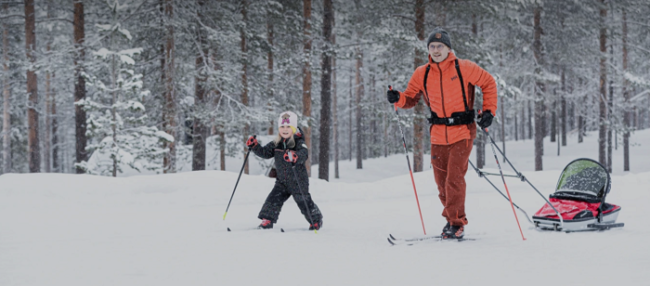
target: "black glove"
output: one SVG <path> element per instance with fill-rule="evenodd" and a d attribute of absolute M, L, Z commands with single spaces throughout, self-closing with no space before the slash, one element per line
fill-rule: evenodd
<path fill-rule="evenodd" d="M 256 136 L 254 135 L 252 136 L 250 136 L 246 143 L 246 146 L 250 148 L 252 148 L 257 145 L 258 145 L 258 141 L 256 140 Z"/>
<path fill-rule="evenodd" d="M 485 110 L 479 117 L 480 119 L 478 123 L 479 126 L 484 129 L 488 127 L 492 124 L 493 116 L 490 110 Z"/>
<path fill-rule="evenodd" d="M 390 88 L 387 92 L 387 99 L 389 103 L 393 104 L 399 101 L 400 97 L 400 96 L 399 92 L 391 89 Z"/>

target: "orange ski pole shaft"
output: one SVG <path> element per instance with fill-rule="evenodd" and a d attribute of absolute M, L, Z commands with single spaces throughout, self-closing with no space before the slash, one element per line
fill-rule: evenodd
<path fill-rule="evenodd" d="M 395 113 L 397 117 L 398 121 L 398 125 L 401 133 L 403 145 L 405 152 L 408 167 L 413 187 L 417 205 L 420 217 L 424 235 L 426 235 L 426 231 L 420 206 L 418 197 L 414 180 L 413 173 L 411 167 L 405 140 L 405 136 L 401 126 L 401 124 L 399 124 L 399 115 L 397 111 L 397 107 L 398 106 L 394 105 Z M 389 89 L 392 90 L 392 86 L 389 86 Z"/>
<path fill-rule="evenodd" d="M 493 153 L 503 182 L 509 200 L 518 226 L 523 240 L 527 240 L 525 238 L 518 219 L 517 214 L 514 207 L 514 204 L 511 198 L 502 170 L 496 152 L 495 152 L 493 144 L 490 144 Z M 488 132 L 487 128 L 483 129 L 484 128 L 480 128 L 486 133 L 487 136 Z"/>

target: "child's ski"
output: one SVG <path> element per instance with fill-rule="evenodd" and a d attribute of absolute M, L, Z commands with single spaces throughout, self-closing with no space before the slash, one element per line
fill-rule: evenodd
<path fill-rule="evenodd" d="M 465 241 L 471 241 L 476 240 L 471 238 L 449 239 L 444 239 L 439 235 L 418 237 L 405 239 L 400 239 L 396 238 L 391 234 L 389 234 L 388 241 L 391 245 L 412 245 L 418 243 L 430 241 L 456 241 L 460 242 Z"/>

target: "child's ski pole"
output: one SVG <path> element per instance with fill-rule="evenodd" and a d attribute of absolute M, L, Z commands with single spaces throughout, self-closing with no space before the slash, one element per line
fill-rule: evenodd
<path fill-rule="evenodd" d="M 314 228 L 314 232 L 317 233 L 317 230 L 315 225 L 314 224 L 313 219 L 307 203 L 306 197 L 303 191 L 301 186 L 295 169 L 295 165 L 290 169 L 292 169 L 294 176 L 295 179 L 297 184 L 302 198 L 305 205 L 305 210 L 307 213 L 311 224 Z M 289 154 L 289 157 L 291 157 L 291 154 Z"/>
<path fill-rule="evenodd" d="M 246 164 L 247 160 L 252 149 L 250 146 L 245 156 L 244 162 L 241 169 L 233 191 L 226 209 L 225 214 L 224 212 L 223 220 L 225 220 L 230 205 L 234 196 L 237 186 L 242 174 Z M 254 138 L 256 138 L 256 135 L 253 135 Z"/>
<path fill-rule="evenodd" d="M 418 197 L 414 180 L 413 174 L 410 163 L 410 160 L 408 156 L 408 151 L 406 146 L 405 137 L 404 133 L 402 129 L 401 124 L 399 124 L 399 115 L 397 111 L 397 107 L 398 106 L 394 105 L 395 113 L 397 117 L 398 121 L 398 125 L 401 133 L 403 144 L 407 161 L 407 163 L 414 190 L 416 201 L 418 208 L 419 213 L 421 220 L 424 235 L 426 235 L 426 231 L 422 215 Z M 388 86 L 390 90 L 392 90 L 392 86 Z"/>

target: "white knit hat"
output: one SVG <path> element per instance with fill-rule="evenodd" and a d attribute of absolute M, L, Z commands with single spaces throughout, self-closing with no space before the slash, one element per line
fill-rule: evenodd
<path fill-rule="evenodd" d="M 290 111 L 286 111 L 281 113 L 280 117 L 278 119 L 278 127 L 285 126 L 290 126 L 294 134 L 295 133 L 297 132 L 297 115 L 294 113 Z"/>

